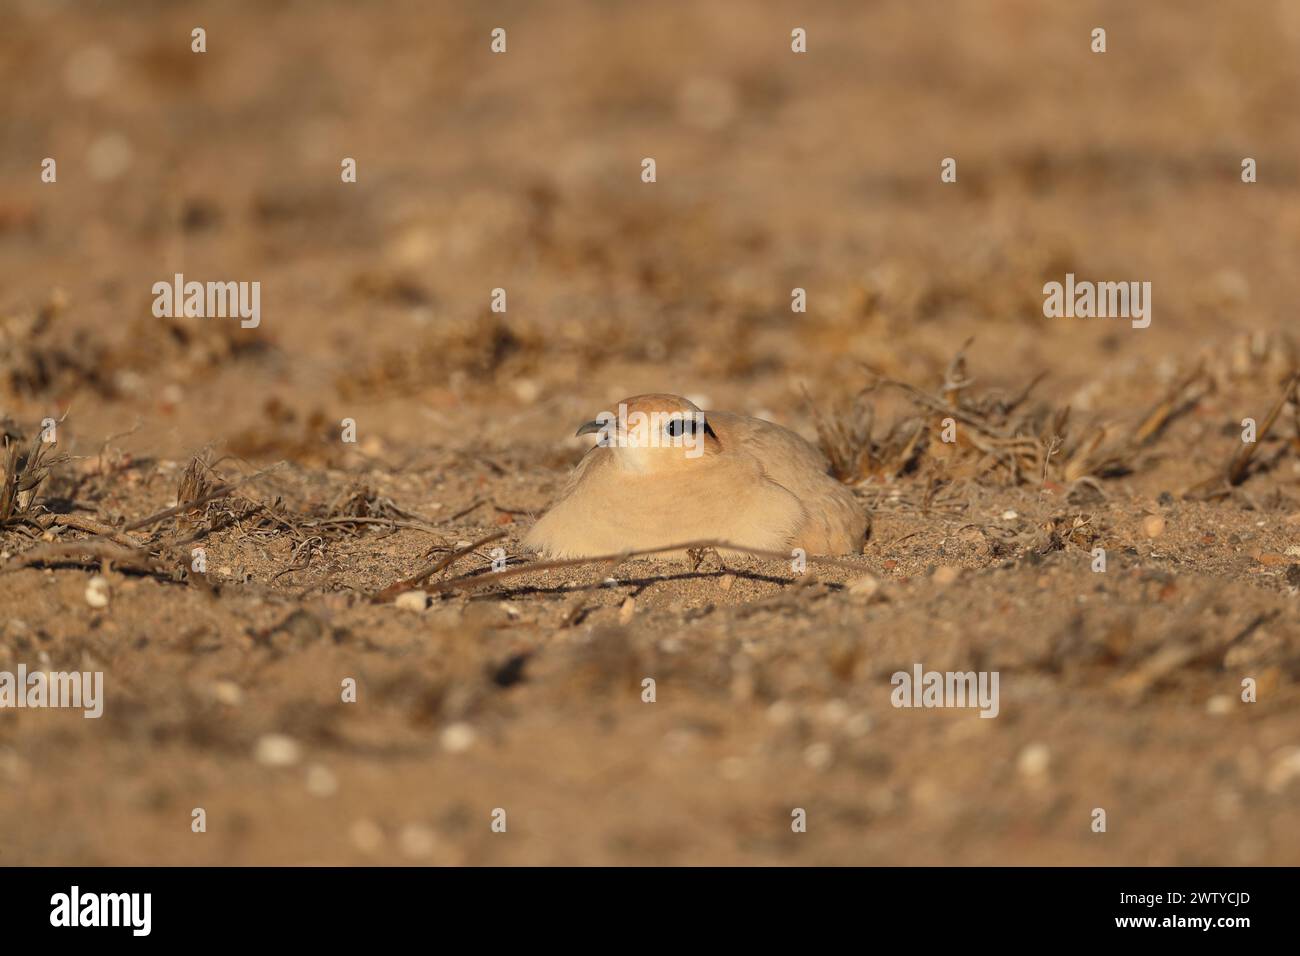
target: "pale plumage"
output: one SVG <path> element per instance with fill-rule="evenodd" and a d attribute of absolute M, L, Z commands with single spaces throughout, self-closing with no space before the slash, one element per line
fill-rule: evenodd
<path fill-rule="evenodd" d="M 603 433 L 610 445 L 595 447 L 581 460 L 554 503 L 525 536 L 524 545 L 554 557 L 582 557 L 710 539 L 745 547 L 785 552 L 797 547 L 813 555 L 860 552 L 868 524 L 865 510 L 848 489 L 827 474 L 825 460 L 813 446 L 789 430 L 769 422 L 728 412 L 703 412 L 685 399 L 670 395 L 646 395 L 624 400 L 628 424 L 610 424 Z M 579 433 L 595 431 L 595 422 L 583 426 Z"/>

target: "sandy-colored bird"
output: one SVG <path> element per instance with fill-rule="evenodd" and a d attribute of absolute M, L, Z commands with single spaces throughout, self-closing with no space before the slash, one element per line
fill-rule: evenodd
<path fill-rule="evenodd" d="M 623 400 L 617 414 L 608 412 L 578 428 L 577 435 L 598 433 L 598 443 L 580 461 L 557 499 L 525 536 L 523 545 L 553 557 L 584 557 L 705 540 L 717 540 L 744 547 L 788 553 L 797 547 L 809 554 L 860 553 L 869 524 L 865 509 L 847 488 L 829 475 L 823 455 L 794 432 L 770 422 L 733 413 L 702 410 L 683 397 L 651 393 Z"/>

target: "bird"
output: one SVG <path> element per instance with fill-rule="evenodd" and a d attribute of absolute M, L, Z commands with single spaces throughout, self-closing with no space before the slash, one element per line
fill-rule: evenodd
<path fill-rule="evenodd" d="M 579 461 L 555 501 L 524 535 L 523 546 L 552 558 L 582 558 L 710 540 L 750 549 L 825 555 L 860 553 L 870 526 L 867 512 L 848 488 L 829 474 L 827 462 L 816 448 L 789 429 L 761 419 L 724 411 L 704 411 L 682 396 L 658 393 L 634 396 L 620 401 L 618 414 L 606 412 L 579 427 L 575 435 L 598 434 L 597 444 Z M 669 551 L 663 557 L 681 557 L 684 551 Z"/>

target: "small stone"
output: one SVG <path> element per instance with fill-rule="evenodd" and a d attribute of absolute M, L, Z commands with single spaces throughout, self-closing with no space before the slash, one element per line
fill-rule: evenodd
<path fill-rule="evenodd" d="M 1268 772 L 1266 779 L 1266 787 L 1271 793 L 1278 794 L 1285 790 L 1292 781 L 1300 778 L 1300 747 L 1285 747 L 1275 755 L 1275 760 Z"/>
<path fill-rule="evenodd" d="M 1042 744 L 1032 744 L 1025 747 L 1021 752 L 1017 760 L 1017 769 L 1022 776 L 1032 779 L 1039 779 L 1045 776 L 1049 768 L 1051 756 L 1049 748 Z"/>
<path fill-rule="evenodd" d="M 421 613 L 426 610 L 430 603 L 429 596 L 422 590 L 411 590 L 398 595 L 394 603 L 396 608 L 417 613 Z"/>
<path fill-rule="evenodd" d="M 384 839 L 383 831 L 372 820 L 362 819 L 353 823 L 349 830 L 349 836 L 353 844 L 358 849 L 367 854 L 375 852 L 382 846 Z"/>
<path fill-rule="evenodd" d="M 236 707 L 241 705 L 243 700 L 243 692 L 240 686 L 230 681 L 216 681 L 212 686 L 212 695 L 217 702 L 227 706 Z"/>
<path fill-rule="evenodd" d="M 399 845 L 402 853 L 409 858 L 417 859 L 432 856 L 437 846 L 437 837 L 433 830 L 423 824 L 411 824 L 404 827 L 399 836 Z"/>
<path fill-rule="evenodd" d="M 1003 520 L 1009 521 L 1017 519 L 1019 517 L 1016 511 L 1008 509 L 1002 513 L 1001 518 Z"/>
<path fill-rule="evenodd" d="M 90 578 L 84 593 L 85 600 L 91 608 L 100 609 L 107 607 L 109 603 L 109 585 L 107 579 L 101 575 L 96 575 Z"/>
<path fill-rule="evenodd" d="M 513 388 L 516 398 L 520 403 L 528 405 L 532 404 L 537 400 L 541 393 L 541 388 L 537 383 L 529 379 L 519 379 L 514 382 Z"/>
<path fill-rule="evenodd" d="M 932 578 L 935 583 L 941 586 L 946 586 L 951 584 L 956 581 L 959 575 L 959 570 L 954 567 L 945 565 L 937 568 L 934 572 Z"/>
<path fill-rule="evenodd" d="M 1286 558 L 1281 554 L 1270 552 L 1264 552 L 1259 555 L 1258 562 L 1266 566 L 1275 566 L 1286 563 Z"/>
<path fill-rule="evenodd" d="M 818 711 L 818 719 L 826 724 L 835 725 L 843 723 L 848 717 L 850 713 L 849 707 L 844 701 L 837 699 L 832 699 L 823 704 Z"/>
<path fill-rule="evenodd" d="M 783 726 L 792 722 L 796 718 L 797 713 L 793 705 L 783 700 L 774 701 L 766 710 L 766 719 L 775 726 Z"/>
<path fill-rule="evenodd" d="M 824 742 L 818 742 L 810 745 L 805 749 L 803 755 L 805 763 L 814 770 L 825 770 L 830 766 L 833 760 L 833 751 L 830 745 Z"/>
<path fill-rule="evenodd" d="M 864 736 L 870 732 L 873 726 L 873 721 L 870 715 L 865 712 L 860 712 L 850 717 L 845 723 L 844 727 L 844 731 L 848 736 L 855 737 L 860 737 Z"/>
<path fill-rule="evenodd" d="M 107 182 L 119 178 L 131 167 L 134 157 L 134 151 L 128 139 L 119 132 L 111 131 L 92 140 L 85 155 L 86 166 L 92 178 L 101 182 Z"/>
<path fill-rule="evenodd" d="M 1233 708 L 1233 700 L 1230 696 L 1224 695 L 1216 695 L 1211 697 L 1207 700 L 1206 709 L 1209 714 L 1217 716 L 1228 714 Z"/>
<path fill-rule="evenodd" d="M 1152 539 L 1160 537 L 1166 529 L 1166 522 L 1162 515 L 1150 515 L 1145 518 L 1142 523 L 1143 532 L 1147 538 Z"/>
<path fill-rule="evenodd" d="M 730 591 L 736 579 L 734 574 L 729 573 L 724 575 L 717 581 L 720 588 L 725 591 Z"/>
<path fill-rule="evenodd" d="M 875 595 L 881 586 L 878 579 L 871 575 L 864 575 L 848 582 L 847 587 L 848 594 L 855 596 L 869 598 Z"/>
<path fill-rule="evenodd" d="M 16 753 L 11 750 L 0 750 L 0 779 L 4 779 L 12 783 L 24 783 L 28 778 L 30 766 Z"/>
<path fill-rule="evenodd" d="M 457 722 L 447 726 L 440 736 L 440 742 L 443 749 L 450 753 L 462 753 L 468 751 L 475 743 L 477 736 L 476 732 L 470 724 L 462 722 Z"/>
<path fill-rule="evenodd" d="M 338 780 L 335 774 L 326 766 L 319 764 L 315 764 L 308 768 L 306 780 L 306 789 L 310 795 L 320 798 L 327 798 L 334 795 L 338 789 Z"/>
<path fill-rule="evenodd" d="M 258 739 L 255 749 L 255 759 L 264 766 L 283 767 L 295 765 L 301 758 L 301 747 L 294 739 L 286 735 L 273 733 L 264 735 Z"/>

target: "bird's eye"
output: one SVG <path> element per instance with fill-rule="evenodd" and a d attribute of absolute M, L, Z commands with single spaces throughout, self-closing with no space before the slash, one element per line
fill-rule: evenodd
<path fill-rule="evenodd" d="M 673 418 L 668 421 L 665 427 L 666 433 L 671 437 L 680 437 L 686 433 L 695 431 L 695 422 L 686 418 Z"/>

